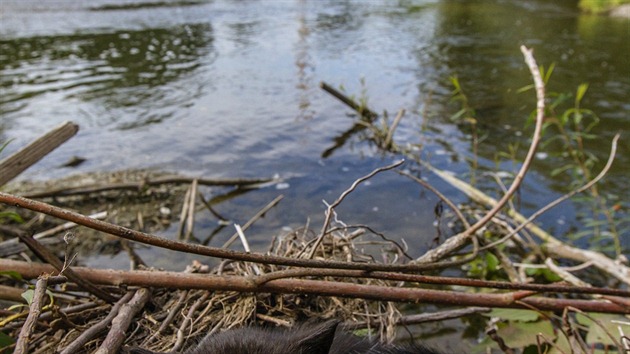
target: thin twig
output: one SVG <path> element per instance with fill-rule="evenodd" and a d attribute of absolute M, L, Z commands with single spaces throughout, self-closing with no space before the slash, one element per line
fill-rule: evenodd
<path fill-rule="evenodd" d="M 321 243 L 329 227 L 334 208 L 338 206 L 342 202 L 346 196 L 356 189 L 359 184 L 367 180 L 377 174 L 397 167 L 404 163 L 404 160 L 401 160 L 394 163 L 384 167 L 377 168 L 367 175 L 360 178 L 356 180 L 348 189 L 343 192 L 337 200 L 328 206 L 325 215 L 325 220 L 322 228 L 318 237 L 309 254 L 307 258 L 312 259 L 317 249 Z"/>
<path fill-rule="evenodd" d="M 613 163 L 615 158 L 618 140 L 621 134 L 617 133 L 612 140 L 610 153 L 606 164 L 597 176 L 583 186 L 568 193 L 558 198 L 545 206 L 534 213 L 511 232 L 507 235 L 496 241 L 483 247 L 482 250 L 494 247 L 508 240 L 532 222 L 538 217 L 562 202 L 590 188 L 601 180 L 607 174 Z"/>
<path fill-rule="evenodd" d="M 398 125 L 403 117 L 405 113 L 405 109 L 400 109 L 391 126 L 388 131 L 388 133 L 385 140 L 384 145 L 385 148 L 389 147 L 392 142 L 393 136 L 394 133 Z"/>
<path fill-rule="evenodd" d="M 245 231 L 251 226 L 259 219 L 263 217 L 267 212 L 278 204 L 284 197 L 283 195 L 279 195 L 266 205 L 260 210 L 241 227 L 241 230 Z M 227 249 L 239 236 L 237 232 L 236 232 L 223 244 L 222 248 Z"/>
<path fill-rule="evenodd" d="M 118 298 L 97 287 L 88 280 L 75 274 L 72 270 L 72 268 L 64 268 L 64 265 L 52 252 L 28 235 L 24 233 L 19 233 L 18 236 L 22 242 L 23 242 L 40 258 L 51 265 L 56 268 L 60 275 L 64 275 L 87 291 L 93 294 L 103 300 L 111 303 L 117 301 Z"/>
<path fill-rule="evenodd" d="M 536 87 L 537 105 L 536 121 L 531 143 L 527 154 L 518 173 L 516 175 L 509 189 L 495 205 L 479 220 L 473 225 L 465 231 L 446 240 L 443 244 L 436 248 L 427 252 L 424 256 L 421 257 L 416 261 L 421 263 L 434 262 L 464 245 L 467 239 L 474 235 L 477 231 L 487 224 L 503 207 L 510 199 L 520 186 L 525 176 L 534 157 L 541 138 L 542 126 L 544 118 L 545 98 L 545 87 L 535 60 L 531 51 L 524 46 L 520 47 L 528 66 Z"/>

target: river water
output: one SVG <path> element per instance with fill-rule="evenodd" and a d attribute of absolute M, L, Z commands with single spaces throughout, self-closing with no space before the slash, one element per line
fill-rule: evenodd
<path fill-rule="evenodd" d="M 247 233 L 253 246 L 262 250 L 284 227 L 293 228 L 309 223 L 315 230 L 322 226 L 324 202 L 332 203 L 354 180 L 402 156 L 381 152 L 352 133 L 342 146 L 329 150 L 353 125 L 349 109 L 318 88 L 321 81 L 343 88 L 348 95 L 366 98 L 370 108 L 393 117 L 401 107 L 408 111 L 393 139 L 403 147 L 421 143 L 423 159 L 468 181 L 472 156 L 470 130 L 448 119 L 460 108 L 450 100 L 450 76 L 457 76 L 477 114 L 482 137 L 479 147 L 478 185 L 497 191 L 493 181 L 481 173 L 494 169 L 496 153 L 518 143 L 520 159 L 528 146 L 530 129 L 520 133 L 535 105 L 534 92 L 516 92 L 532 82 L 518 46 L 533 46 L 539 65 L 556 65 L 548 91 L 573 92 L 580 83 L 590 84 L 583 105 L 597 113 L 602 122 L 594 130 L 598 137 L 586 147 L 601 160 L 594 168 L 597 172 L 607 157 L 613 134 L 622 132 L 617 161 L 600 189 L 608 198 L 618 197 L 618 216 L 627 218 L 630 112 L 629 20 L 579 14 L 573 1 L 499 0 L 475 1 L 156 1 L 116 0 L 39 2 L 3 0 L 0 4 L 0 142 L 14 138 L 2 155 L 12 152 L 63 121 L 72 120 L 81 126 L 79 134 L 22 175 L 26 179 L 49 179 L 84 172 L 150 168 L 200 177 L 284 177 L 287 183 L 247 193 L 215 206 L 219 211 L 241 224 L 280 193 L 286 198 Z M 338 208 L 339 218 L 348 224 L 367 224 L 393 238 L 404 237 L 414 256 L 426 250 L 435 235 L 434 209 L 437 199 L 406 178 L 384 172 L 356 190 Z M 567 175 L 549 176 L 550 170 L 565 163 L 542 151 L 520 191 L 522 212 L 527 215 L 567 191 Z M 571 202 L 541 217 L 540 224 L 560 238 L 582 227 Z M 429 173 L 422 175 L 457 202 L 466 199 Z M 217 220 L 206 214 L 197 218 L 197 236 L 213 230 Z M 75 154 L 88 160 L 76 168 L 57 168 Z M 219 234 L 210 244 L 219 245 L 234 232 L 230 229 Z M 167 266 L 176 261 L 160 254 L 149 260 Z M 504 159 L 500 167 L 514 171 L 513 164 Z M 225 190 L 215 189 L 204 191 L 209 197 Z M 627 224 L 621 241 L 628 247 Z"/>

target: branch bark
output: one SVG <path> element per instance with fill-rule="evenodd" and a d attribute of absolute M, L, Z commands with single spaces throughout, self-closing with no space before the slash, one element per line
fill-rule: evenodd
<path fill-rule="evenodd" d="M 96 284 L 120 286 L 159 287 L 174 289 L 199 289 L 221 291 L 231 291 L 259 293 L 303 294 L 346 297 L 382 301 L 428 303 L 457 306 L 470 306 L 520 308 L 536 308 L 540 310 L 561 311 L 566 307 L 571 306 L 589 312 L 596 312 L 630 314 L 630 308 L 606 301 L 565 299 L 542 297 L 531 297 L 537 292 L 531 291 L 518 291 L 507 293 L 465 293 L 407 287 L 395 287 L 353 284 L 333 281 L 286 279 L 271 280 L 261 285 L 256 284 L 255 278 L 247 277 L 192 274 L 167 272 L 101 270 L 78 267 L 73 267 L 74 272 Z M 19 272 L 25 278 L 32 278 L 41 272 L 53 270 L 52 266 L 5 260 L 0 260 L 1 269 Z"/>

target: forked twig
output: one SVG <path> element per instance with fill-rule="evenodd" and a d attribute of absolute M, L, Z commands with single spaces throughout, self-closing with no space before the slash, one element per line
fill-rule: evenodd
<path fill-rule="evenodd" d="M 359 184 L 367 180 L 377 174 L 384 171 L 390 170 L 399 166 L 404 163 L 404 160 L 401 160 L 387 166 L 381 167 L 374 170 L 369 174 L 358 179 L 333 202 L 332 204 L 328 205 L 327 209 L 325 213 L 325 220 L 322 228 L 307 258 L 312 259 L 317 249 L 321 243 L 327 231 L 330 224 L 334 209 L 336 207 L 344 200 L 347 195 L 354 191 Z"/>

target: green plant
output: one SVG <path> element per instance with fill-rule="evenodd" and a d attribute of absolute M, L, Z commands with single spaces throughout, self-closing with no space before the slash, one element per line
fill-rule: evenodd
<path fill-rule="evenodd" d="M 478 155 L 479 133 L 475 109 L 470 104 L 468 98 L 463 89 L 457 77 L 458 76 L 451 76 L 450 81 L 454 88 L 451 94 L 451 101 L 458 102 L 461 106 L 460 110 L 451 116 L 449 119 L 459 125 L 464 125 L 469 127 L 472 138 L 471 142 L 473 155 L 471 162 L 471 169 L 470 184 L 474 186 L 476 180 L 475 173 L 478 168 Z"/>
<path fill-rule="evenodd" d="M 550 172 L 551 176 L 565 175 L 567 180 L 569 189 L 575 189 L 593 179 L 593 168 L 598 160 L 596 156 L 589 152 L 587 145 L 599 136 L 592 131 L 600 121 L 596 114 L 591 110 L 583 107 L 582 102 L 588 90 L 588 84 L 584 83 L 578 86 L 575 93 L 566 93 L 548 92 L 543 132 L 545 139 L 540 147 L 550 152 L 550 157 L 556 159 L 561 164 Z M 622 253 L 618 225 L 623 221 L 615 218 L 616 207 L 609 207 L 607 199 L 600 192 L 596 184 L 589 189 L 588 197 L 574 198 L 574 202 L 582 204 L 588 207 L 589 213 L 578 215 L 587 228 L 574 236 L 589 237 L 595 241 L 606 239 L 612 239 L 614 252 L 618 257 Z M 546 86 L 550 80 L 555 65 L 551 64 L 547 70 L 541 66 L 540 70 Z M 525 92 L 532 88 L 531 84 L 518 91 Z M 527 123 L 533 122 L 534 112 Z"/>

